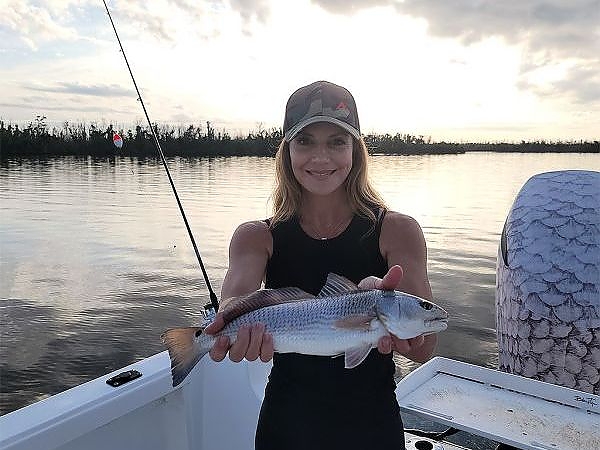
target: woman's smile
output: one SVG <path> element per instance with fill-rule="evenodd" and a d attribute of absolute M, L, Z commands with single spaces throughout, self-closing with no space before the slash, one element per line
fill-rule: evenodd
<path fill-rule="evenodd" d="M 336 170 L 335 169 L 329 170 L 318 170 L 310 169 L 306 171 L 309 173 L 309 174 L 318 178 L 325 179 L 336 172 Z"/>

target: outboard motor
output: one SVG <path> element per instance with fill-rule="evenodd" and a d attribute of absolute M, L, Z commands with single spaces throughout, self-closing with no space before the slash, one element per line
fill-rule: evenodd
<path fill-rule="evenodd" d="M 497 263 L 496 300 L 496 319 L 500 370 L 600 395 L 600 172 L 575 170 L 540 173 L 529 179 L 518 194 L 507 217 L 502 234 Z"/>

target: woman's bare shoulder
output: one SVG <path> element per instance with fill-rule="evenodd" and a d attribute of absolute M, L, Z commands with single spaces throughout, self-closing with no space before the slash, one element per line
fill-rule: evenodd
<path fill-rule="evenodd" d="M 232 246 L 239 246 L 247 248 L 266 248 L 269 254 L 272 252 L 272 236 L 270 232 L 269 227 L 265 221 L 261 220 L 254 220 L 242 223 L 238 226 L 233 235 L 231 242 Z"/>
<path fill-rule="evenodd" d="M 394 234 L 399 232 L 406 233 L 413 233 L 422 234 L 421 228 L 418 222 L 411 216 L 394 211 L 387 211 L 383 220 L 382 227 L 382 231 L 392 231 Z"/>
<path fill-rule="evenodd" d="M 252 237 L 256 237 L 262 235 L 270 235 L 269 227 L 264 220 L 253 220 L 251 221 L 243 222 L 236 228 L 235 234 L 248 235 Z"/>
<path fill-rule="evenodd" d="M 384 256 L 389 262 L 396 263 L 408 257 L 414 256 L 420 258 L 425 253 L 426 245 L 422 229 L 417 221 L 411 216 L 393 211 L 388 211 L 383 221 L 380 236 L 380 248 Z"/>

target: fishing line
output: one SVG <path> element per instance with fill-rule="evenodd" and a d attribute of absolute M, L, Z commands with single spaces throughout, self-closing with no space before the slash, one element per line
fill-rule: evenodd
<path fill-rule="evenodd" d="M 165 157 L 143 101 L 142 97 L 133 74 L 115 25 L 106 2 L 106 0 L 102 0 L 109 18 L 123 56 L 136 91 L 153 138 L 155 146 L 160 156 L 164 168 L 168 177 L 172 190 L 174 194 L 182 217 L 198 261 L 204 277 L 205 282 L 209 292 L 212 308 L 217 312 L 219 305 L 217 297 L 212 288 L 200 254 L 186 216 L 168 167 Z"/>

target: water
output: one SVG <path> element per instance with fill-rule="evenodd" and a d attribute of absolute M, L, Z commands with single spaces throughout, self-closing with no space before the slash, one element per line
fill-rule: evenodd
<path fill-rule="evenodd" d="M 158 337 L 168 327 L 193 325 L 199 320 L 201 306 L 209 302 L 202 276 L 164 171 L 157 159 L 123 159 L 59 158 L 47 160 L 9 160 L 0 165 L 0 413 L 4 414 L 164 350 Z M 441 335 L 437 354 L 493 368 L 497 363 L 494 302 L 496 253 L 503 222 L 517 192 L 531 175 L 548 170 L 575 169 L 600 170 L 600 155 L 467 153 L 463 155 L 431 156 L 372 156 L 371 177 L 391 208 L 414 216 L 422 225 L 428 245 L 430 279 L 436 300 L 450 312 L 450 327 Z M 269 217 L 274 160 L 267 158 L 232 157 L 208 159 L 169 159 L 170 168 L 215 291 L 219 292 L 227 264 L 227 248 L 231 234 L 241 221 Z M 406 372 L 414 366 L 399 359 L 400 369 Z"/>

